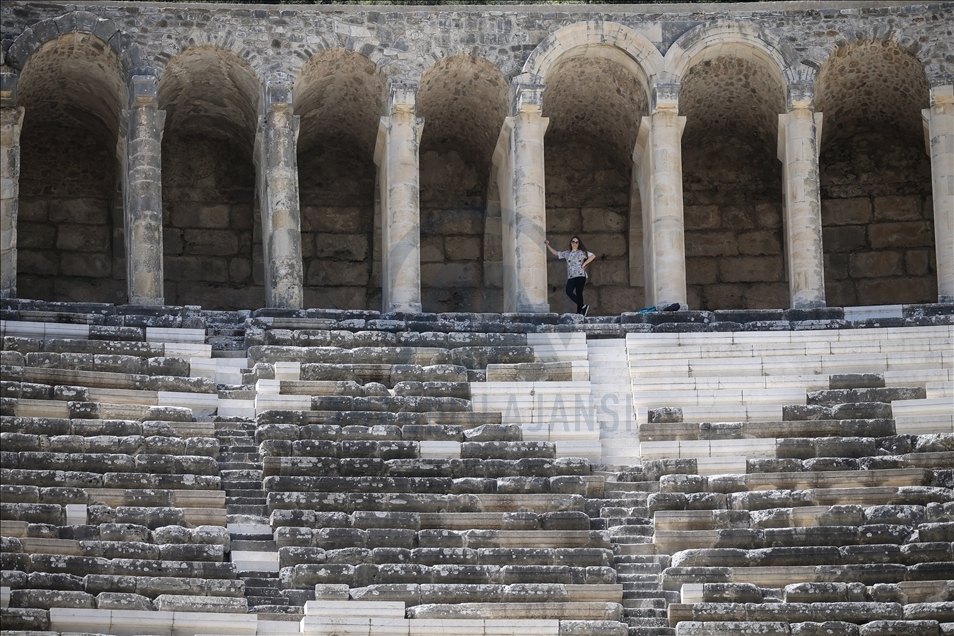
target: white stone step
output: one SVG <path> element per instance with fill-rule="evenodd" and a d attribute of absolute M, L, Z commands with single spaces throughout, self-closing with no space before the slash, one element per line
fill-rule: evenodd
<path fill-rule="evenodd" d="M 683 458 L 738 457 L 748 458 L 761 457 L 775 457 L 778 441 L 773 438 L 760 438 L 756 439 L 696 440 L 681 440 L 650 442 L 640 442 L 640 454 L 643 459 Z"/>
<path fill-rule="evenodd" d="M 205 329 L 172 328 L 166 327 L 146 327 L 146 342 L 153 342 L 176 343 L 186 343 L 205 344 L 206 333 Z"/>
<path fill-rule="evenodd" d="M 88 339 L 91 326 L 83 324 L 52 323 L 42 322 L 0 320 L 0 336 L 15 336 L 46 339 L 62 338 L 69 339 Z"/>
<path fill-rule="evenodd" d="M 633 404 L 638 407 L 696 406 L 733 405 L 789 405 L 806 403 L 806 390 L 796 388 L 746 389 L 682 390 L 667 391 L 637 388 L 633 388 Z"/>
<path fill-rule="evenodd" d="M 954 414 L 941 414 L 937 415 L 924 415 L 895 417 L 895 423 L 896 433 L 900 435 L 909 434 L 937 434 L 954 433 Z"/>

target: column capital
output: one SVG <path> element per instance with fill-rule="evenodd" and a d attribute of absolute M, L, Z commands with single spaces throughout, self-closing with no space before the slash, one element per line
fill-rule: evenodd
<path fill-rule="evenodd" d="M 954 104 L 954 85 L 950 84 L 937 86 L 932 86 L 930 91 L 931 106 Z"/>
<path fill-rule="evenodd" d="M 0 73 L 0 106 L 5 108 L 15 106 L 17 99 L 17 93 L 18 75 L 11 72 Z"/>
<path fill-rule="evenodd" d="M 389 79 L 387 85 L 388 97 L 387 114 L 393 114 L 399 112 L 415 113 L 416 109 L 416 95 L 418 88 L 418 82 L 410 80 L 398 79 Z"/>
<path fill-rule="evenodd" d="M 268 82 L 264 88 L 264 109 L 266 112 L 273 109 L 282 109 L 290 107 L 293 101 L 292 90 L 292 85 L 286 82 Z"/>
<path fill-rule="evenodd" d="M 794 82 L 788 84 L 786 88 L 786 111 L 798 110 L 803 109 L 814 110 L 814 85 L 810 82 Z"/>
<path fill-rule="evenodd" d="M 678 111 L 678 98 L 681 85 L 677 83 L 656 83 L 651 90 L 651 97 L 650 112 L 655 113 L 660 110 L 669 110 Z"/>
<path fill-rule="evenodd" d="M 513 115 L 515 116 L 522 112 L 527 113 L 531 112 L 542 113 L 543 95 L 546 88 L 544 84 L 536 82 L 521 82 L 514 85 Z"/>
<path fill-rule="evenodd" d="M 129 80 L 128 84 L 129 94 L 129 108 L 133 108 L 147 106 L 157 106 L 157 91 L 158 78 L 153 75 L 133 75 Z"/>

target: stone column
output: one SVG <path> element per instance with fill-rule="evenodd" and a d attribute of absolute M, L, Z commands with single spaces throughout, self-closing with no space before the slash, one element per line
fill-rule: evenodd
<path fill-rule="evenodd" d="M 813 112 L 813 90 L 811 84 L 789 86 L 787 100 L 787 113 L 779 115 L 778 157 L 783 167 L 783 212 L 787 270 L 790 292 L 790 307 L 798 309 L 825 307 L 824 265 L 818 157 L 822 114 Z"/>
<path fill-rule="evenodd" d="M 504 312 L 545 313 L 549 311 L 547 288 L 546 218 L 545 197 L 544 136 L 550 119 L 542 116 L 543 85 L 530 84 L 517 86 L 513 117 L 508 117 L 503 126 L 495 159 L 500 195 L 504 274 Z"/>
<path fill-rule="evenodd" d="M 938 302 L 954 303 L 954 85 L 931 88 L 931 107 L 922 111 L 928 152 L 931 158 L 935 245 L 937 268 Z"/>
<path fill-rule="evenodd" d="M 378 167 L 382 218 L 382 308 L 384 312 L 421 312 L 420 221 L 419 178 L 419 150 L 424 121 L 416 116 L 416 83 L 393 81 L 389 83 L 388 115 L 381 118 L 375 152 L 375 162 Z"/>
<path fill-rule="evenodd" d="M 299 117 L 293 114 L 291 86 L 273 84 L 266 87 L 265 94 L 264 113 L 256 139 L 257 149 L 258 192 L 261 215 L 265 274 L 266 302 L 268 307 L 298 309 L 303 307 L 303 272 L 297 156 L 297 142 L 299 127 Z"/>
<path fill-rule="evenodd" d="M 20 165 L 20 136 L 24 114 L 24 107 L 15 107 L 17 76 L 11 73 L 3 73 L 0 77 L 0 298 L 15 298 L 17 279 L 17 239 L 18 193 Z"/>
<path fill-rule="evenodd" d="M 652 88 L 651 115 L 642 120 L 633 159 L 637 166 L 636 177 L 642 202 L 644 252 L 646 261 L 645 274 L 645 304 L 661 307 L 674 303 L 687 308 L 686 266 L 681 155 L 681 138 L 686 119 L 678 114 L 678 84 L 660 84 Z"/>
<path fill-rule="evenodd" d="M 163 246 L 163 228 L 161 186 L 161 140 L 166 112 L 157 109 L 157 77 L 150 75 L 134 75 L 129 83 L 130 107 L 123 113 L 125 136 L 123 205 L 125 218 L 125 241 L 128 303 L 134 305 L 164 305 Z"/>

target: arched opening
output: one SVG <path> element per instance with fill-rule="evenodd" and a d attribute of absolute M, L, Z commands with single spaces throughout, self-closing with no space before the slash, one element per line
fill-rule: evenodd
<path fill-rule="evenodd" d="M 588 47 L 583 53 L 557 63 L 546 77 L 543 114 L 550 119 L 545 139 L 547 235 L 555 250 L 567 250 L 572 236 L 579 235 L 588 250 L 598 257 L 589 267 L 589 279 L 583 295 L 593 314 L 617 314 L 644 306 L 644 290 L 641 207 L 638 189 L 634 185 L 632 156 L 641 119 L 648 114 L 648 99 L 643 84 L 633 71 L 615 59 L 624 57 L 622 52 L 606 47 Z M 566 266 L 565 261 L 549 258 L 548 263 L 548 290 L 551 310 L 558 312 L 576 311 L 565 294 Z"/>
<path fill-rule="evenodd" d="M 777 156 L 778 115 L 783 112 L 785 92 L 777 74 L 757 55 L 727 53 L 728 45 L 721 46 L 722 55 L 696 61 L 680 81 L 679 112 L 687 118 L 682 140 L 683 186 L 688 306 L 706 310 L 748 308 L 785 308 L 790 302 L 784 262 L 782 168 Z"/>
<path fill-rule="evenodd" d="M 428 70 L 421 80 L 417 95 L 417 112 L 425 121 L 420 149 L 420 191 L 422 304 L 424 311 L 502 311 L 502 262 L 498 207 L 496 219 L 487 219 L 489 182 L 492 156 L 507 110 L 507 84 L 501 72 L 485 59 L 461 55 L 443 59 Z"/>
<path fill-rule="evenodd" d="M 930 159 L 925 148 L 920 110 L 929 106 L 929 88 L 922 64 L 891 41 L 864 41 L 837 49 L 823 65 L 816 81 L 816 109 L 824 113 L 820 157 L 821 196 L 825 265 L 826 303 L 831 306 L 853 306 L 937 301 L 937 285 Z"/>
<path fill-rule="evenodd" d="M 231 309 L 261 307 L 264 303 L 261 225 L 255 202 L 255 171 L 253 155 L 260 84 L 249 67 L 231 52 L 212 48 L 190 48 L 171 60 L 161 76 L 158 91 L 159 108 L 166 111 L 162 148 L 163 180 L 162 184 L 165 297 L 166 303 L 202 305 L 206 309 Z"/>
<path fill-rule="evenodd" d="M 128 98 L 118 56 L 105 42 L 87 33 L 71 33 L 45 43 L 27 62 L 18 82 L 19 103 L 26 111 L 20 140 L 21 166 L 17 228 L 17 287 L 20 297 L 59 301 L 82 301 L 122 303 L 126 301 L 122 204 L 117 147 L 120 113 Z"/>
<path fill-rule="evenodd" d="M 298 154 L 305 306 L 333 307 L 347 309 L 379 309 L 381 303 L 380 258 L 380 228 L 375 225 L 376 174 L 374 151 L 380 117 L 384 114 L 385 83 L 375 64 L 362 55 L 339 48 L 322 50 L 305 64 L 295 83 L 293 99 L 296 114 L 301 117 L 298 145 Z"/>

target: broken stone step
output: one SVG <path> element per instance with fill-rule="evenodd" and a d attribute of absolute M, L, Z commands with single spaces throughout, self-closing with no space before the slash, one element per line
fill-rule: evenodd
<path fill-rule="evenodd" d="M 255 497 L 226 497 L 226 506 L 240 506 L 244 505 L 259 506 L 267 506 L 266 496 L 257 496 Z"/>
<path fill-rule="evenodd" d="M 657 577 L 652 577 L 651 580 L 641 581 L 630 581 L 625 578 L 627 577 L 619 576 L 616 578 L 623 587 L 624 599 L 627 592 L 650 591 L 657 591 L 661 588 Z"/>
<path fill-rule="evenodd" d="M 627 606 L 627 602 L 633 602 L 631 601 L 627 601 L 623 603 L 624 607 L 624 617 L 631 618 L 653 618 L 666 619 L 667 613 L 665 607 L 660 608 L 652 607 L 631 607 Z"/>
<path fill-rule="evenodd" d="M 630 600 L 649 600 L 655 602 L 661 599 L 667 604 L 678 603 L 681 599 L 681 594 L 679 591 L 667 590 L 623 590 L 623 601 Z"/>
<path fill-rule="evenodd" d="M 647 563 L 627 563 L 616 563 L 616 568 L 619 575 L 654 575 L 662 571 L 662 567 L 660 563 L 655 562 Z"/>
<path fill-rule="evenodd" d="M 650 617 L 624 615 L 624 622 L 631 627 L 650 628 L 668 628 L 669 624 L 668 619 L 664 617 L 648 616 Z"/>
<path fill-rule="evenodd" d="M 677 632 L 676 629 L 667 627 L 648 627 L 641 626 L 637 627 L 629 627 L 627 636 L 677 636 Z"/>
<path fill-rule="evenodd" d="M 267 505 L 227 505 L 227 514 L 254 515 L 260 515 L 264 516 L 268 513 L 268 509 Z"/>
<path fill-rule="evenodd" d="M 884 388 L 844 389 L 814 391 L 807 393 L 807 404 L 832 406 L 853 403 L 889 403 L 895 400 L 926 399 L 926 390 L 922 387 L 888 387 Z"/>
<path fill-rule="evenodd" d="M 244 489 L 226 489 L 226 498 L 234 497 L 238 498 L 247 497 L 260 497 L 265 498 L 266 494 L 264 490 L 260 488 Z"/>
<path fill-rule="evenodd" d="M 249 607 L 254 607 L 267 606 L 271 607 L 280 606 L 284 607 L 289 605 L 288 599 L 278 596 L 259 596 L 247 595 L 246 597 Z"/>
<path fill-rule="evenodd" d="M 220 462 L 219 463 L 220 470 L 261 470 L 261 463 L 245 462 Z"/>
<path fill-rule="evenodd" d="M 241 539 L 235 540 L 231 540 L 231 550 L 236 551 L 249 551 L 278 552 L 278 547 L 275 541 L 270 539 L 258 540 Z"/>

